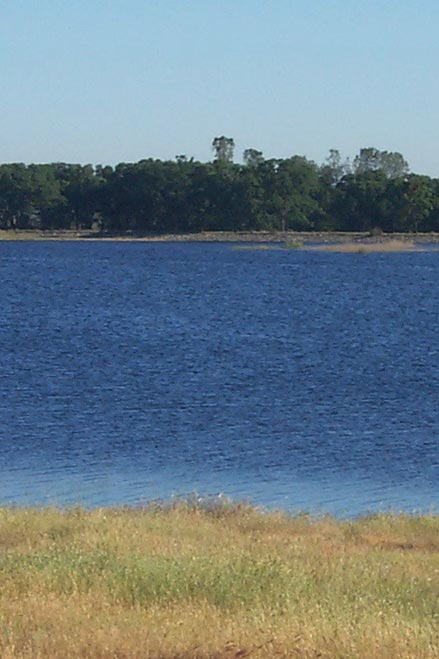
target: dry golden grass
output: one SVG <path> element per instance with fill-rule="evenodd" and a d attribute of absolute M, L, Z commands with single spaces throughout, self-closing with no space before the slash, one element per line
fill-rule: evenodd
<path fill-rule="evenodd" d="M 0 656 L 4 659 L 100 658 L 127 659 L 232 659 L 280 657 L 389 659 L 439 656 L 439 518 L 383 515 L 348 522 L 278 514 L 263 514 L 249 507 L 224 505 L 201 508 L 187 503 L 171 507 L 151 509 L 68 510 L 46 509 L 0 509 Z"/>
<path fill-rule="evenodd" d="M 40 241 L 81 240 L 87 238 L 89 232 L 64 231 L 62 230 L 45 231 L 35 230 L 4 230 L 0 230 L 0 241 Z"/>
<path fill-rule="evenodd" d="M 239 244 L 233 245 L 231 249 L 235 251 L 239 251 L 252 250 L 263 251 L 276 249 L 276 246 L 271 245 L 263 243 L 257 244 L 259 243 L 254 243 L 256 244 L 251 244 L 247 245 L 243 244 L 241 245 Z"/>
<path fill-rule="evenodd" d="M 352 253 L 365 254 L 376 253 L 399 252 L 405 252 L 422 251 L 422 249 L 410 240 L 382 240 L 384 241 L 370 242 L 351 242 L 314 246 L 310 248 L 316 251 Z"/>

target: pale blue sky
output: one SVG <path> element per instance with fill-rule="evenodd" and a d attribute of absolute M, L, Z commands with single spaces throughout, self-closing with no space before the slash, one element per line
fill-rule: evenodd
<path fill-rule="evenodd" d="M 425 0 L 174 0 L 0 0 L 0 113 L 2 130 L 0 161 L 114 163 L 152 157 L 167 159 L 183 153 L 204 161 L 211 159 L 211 139 L 222 134 L 235 138 L 237 161 L 246 147 L 260 148 L 266 157 L 286 157 L 298 153 L 322 163 L 331 147 L 352 158 L 363 145 L 402 152 L 414 171 L 439 177 L 439 1 Z"/>

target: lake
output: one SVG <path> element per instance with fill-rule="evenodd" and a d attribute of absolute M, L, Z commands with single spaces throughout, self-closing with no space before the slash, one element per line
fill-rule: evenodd
<path fill-rule="evenodd" d="M 229 244 L 204 243 L 0 242 L 1 306 L 0 329 L 0 504 L 49 504 L 97 506 L 141 503 L 176 496 L 221 494 L 267 507 L 351 517 L 380 510 L 430 511 L 439 508 L 439 252 L 356 255 L 280 249 L 239 251 Z"/>

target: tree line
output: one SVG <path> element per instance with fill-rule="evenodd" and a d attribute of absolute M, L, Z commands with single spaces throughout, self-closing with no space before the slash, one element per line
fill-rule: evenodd
<path fill-rule="evenodd" d="M 337 150 L 331 150 L 325 162 L 319 165 L 305 157 L 296 155 L 282 159 L 265 159 L 262 152 L 251 148 L 244 151 L 242 164 L 234 163 L 234 139 L 222 136 L 214 138 L 212 145 L 214 156 L 212 162 L 203 163 L 179 154 L 172 162 L 146 158 L 136 163 L 121 163 L 114 167 L 59 163 L 26 165 L 19 163 L 0 165 L 0 229 L 93 229 L 100 232 L 171 233 L 246 230 L 354 231 L 419 232 L 439 231 L 439 179 L 411 173 L 401 153 L 363 148 L 352 162 L 344 161 Z"/>

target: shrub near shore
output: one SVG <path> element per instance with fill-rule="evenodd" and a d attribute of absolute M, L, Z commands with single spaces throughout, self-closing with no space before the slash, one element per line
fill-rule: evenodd
<path fill-rule="evenodd" d="M 186 503 L 168 507 L 86 510 L 32 509 L 0 509 L 0 655 L 5 658 L 102 657 L 169 659 L 173 658 L 314 657 L 438 657 L 439 649 L 439 519 L 434 516 L 380 515 L 352 521 L 337 521 L 331 518 L 313 519 L 305 515 L 291 517 L 278 513 L 265 514 L 245 505 L 196 506 Z"/>

